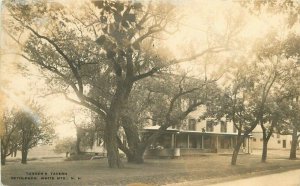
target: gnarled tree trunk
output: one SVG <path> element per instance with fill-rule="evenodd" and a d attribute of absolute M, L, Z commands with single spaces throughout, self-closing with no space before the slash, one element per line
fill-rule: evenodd
<path fill-rule="evenodd" d="M 127 160 L 130 163 L 135 163 L 140 164 L 144 162 L 144 157 L 143 159 L 144 153 L 146 148 L 144 146 L 141 142 L 137 126 L 133 124 L 129 117 L 128 118 L 124 117 L 122 121 L 124 130 L 126 135 L 128 145 L 128 149 L 126 146 L 123 146 L 123 148 L 119 148 L 126 154 Z M 127 144 L 122 144 L 125 145 Z"/>
<path fill-rule="evenodd" d="M 243 136 L 240 134 L 239 133 L 237 140 L 237 144 L 235 145 L 231 161 L 231 165 L 236 165 L 237 159 L 240 149 L 241 146 L 244 140 L 244 136 Z"/>
<path fill-rule="evenodd" d="M 124 152 L 126 155 L 128 163 L 133 163 L 140 164 L 144 163 L 144 156 L 145 148 L 143 147 L 138 147 L 134 149 L 133 150 L 135 151 L 128 150 L 130 151 L 124 151 Z"/>
<path fill-rule="evenodd" d="M 81 128 L 77 127 L 76 128 L 76 136 L 77 134 L 76 139 L 76 144 L 75 148 L 77 148 L 75 150 L 77 155 L 81 154 L 82 153 L 80 147 L 81 140 L 82 138 L 82 134 L 83 132 Z"/>
<path fill-rule="evenodd" d="M 264 162 L 262 163 L 266 162 L 267 156 L 267 152 L 268 140 L 263 140 L 263 146 L 262 153 L 261 162 Z"/>
<path fill-rule="evenodd" d="M 1 149 L 1 165 L 5 165 L 6 161 L 6 153 L 4 149 Z M 5 147 L 0 147 L 3 148 Z"/>
<path fill-rule="evenodd" d="M 28 151 L 27 149 L 22 149 L 22 157 L 21 162 L 22 164 L 26 164 L 27 163 L 27 159 Z"/>
<path fill-rule="evenodd" d="M 122 168 L 123 166 L 123 165 L 120 158 L 118 147 L 118 141 L 117 131 L 118 133 L 117 117 L 111 116 L 113 117 L 108 117 L 106 120 L 105 130 L 105 134 L 104 138 L 106 145 L 108 161 L 108 164 L 110 168 Z"/>
<path fill-rule="evenodd" d="M 141 140 L 137 130 L 136 126 L 132 125 L 129 122 L 127 125 L 123 125 L 124 130 L 126 134 L 128 144 L 127 148 L 119 139 L 119 148 L 126 154 L 128 162 L 130 163 L 134 163 L 139 164 L 144 163 L 144 155 L 146 148 L 154 142 L 162 133 L 162 132 L 166 130 L 168 126 L 163 126 L 156 132 L 150 136 L 146 139 Z"/>
<path fill-rule="evenodd" d="M 261 162 L 264 163 L 265 163 L 267 159 L 267 155 L 268 145 L 269 140 L 273 133 L 273 129 L 275 125 L 274 124 L 276 123 L 272 122 L 272 124 L 268 132 L 267 131 L 267 130 L 263 125 L 262 123 L 261 126 L 263 133 L 263 146 L 262 153 Z"/>
<path fill-rule="evenodd" d="M 268 143 L 271 136 L 273 132 L 273 128 L 272 127 L 267 135 L 267 133 L 266 129 L 263 129 L 263 148 L 262 153 L 261 162 L 264 162 L 262 163 L 266 162 L 267 157 Z M 273 127 L 273 126 L 274 125 L 270 126 Z"/>
<path fill-rule="evenodd" d="M 133 161 L 138 164 L 144 163 L 144 155 L 145 149 L 144 147 L 140 147 L 138 148 L 137 148 L 134 154 Z"/>
<path fill-rule="evenodd" d="M 1 165 L 5 165 L 6 161 L 6 157 L 2 154 L 1 155 Z"/>
<path fill-rule="evenodd" d="M 296 128 L 293 129 L 292 140 L 290 154 L 289 160 L 290 159 L 292 160 L 296 159 L 296 155 L 298 143 L 298 139 L 297 132 L 298 132 Z"/>
<path fill-rule="evenodd" d="M 1 139 L 1 165 L 5 165 L 6 161 L 7 148 L 2 141 Z"/>

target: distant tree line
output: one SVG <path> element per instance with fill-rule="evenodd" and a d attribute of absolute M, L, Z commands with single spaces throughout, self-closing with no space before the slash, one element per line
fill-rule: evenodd
<path fill-rule="evenodd" d="M 17 151 L 21 151 L 21 163 L 26 165 L 29 150 L 34 147 L 40 144 L 49 144 L 54 137 L 55 133 L 52 123 L 41 114 L 40 109 L 36 104 L 31 103 L 32 108 L 17 108 L 7 109 L 3 112 L 2 121 L 3 121 L 1 139 L 1 164 L 5 165 L 6 161 L 6 157 L 10 155 L 16 156 Z"/>

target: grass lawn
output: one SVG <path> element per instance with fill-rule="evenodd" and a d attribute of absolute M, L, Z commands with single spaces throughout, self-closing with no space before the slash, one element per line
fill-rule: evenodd
<path fill-rule="evenodd" d="M 244 176 L 248 177 L 258 175 L 265 174 L 276 171 L 281 171 L 300 168 L 300 160 L 288 160 L 288 151 L 281 152 L 271 151 L 267 163 L 260 163 L 260 155 L 256 154 L 252 155 L 240 155 L 238 158 L 238 166 L 230 166 L 230 162 L 231 156 L 227 155 L 220 155 L 212 154 L 204 156 L 192 157 L 188 157 L 177 159 L 147 159 L 144 164 L 138 165 L 125 163 L 125 168 L 121 169 L 111 169 L 107 167 L 106 159 L 71 161 L 52 162 L 42 161 L 29 161 L 27 165 L 23 165 L 18 162 L 8 162 L 7 165 L 1 167 L 2 175 L 2 183 L 6 185 L 28 185 L 32 186 L 39 185 L 78 185 L 82 186 L 89 185 L 158 185 L 167 184 L 192 180 L 204 180 L 211 179 L 220 180 L 220 178 L 224 178 Z M 11 179 L 11 177 L 28 177 L 25 172 L 48 172 L 47 176 L 36 175 L 37 180 L 23 180 Z M 51 176 L 50 172 L 61 173 L 67 173 L 67 176 Z M 54 179 L 41 180 L 41 177 L 53 177 Z M 58 177 L 65 177 L 65 180 L 57 180 Z"/>

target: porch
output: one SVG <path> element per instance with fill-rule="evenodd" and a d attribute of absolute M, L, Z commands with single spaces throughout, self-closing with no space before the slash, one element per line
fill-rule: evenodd
<path fill-rule="evenodd" d="M 156 156 L 160 157 L 193 156 L 200 155 L 204 153 L 211 153 L 228 154 L 233 152 L 233 149 L 237 142 L 237 134 L 221 133 L 214 133 L 194 131 L 167 131 L 162 135 L 161 135 L 155 143 L 151 145 L 151 147 L 146 151 L 145 156 L 147 157 Z M 251 147 L 249 137 L 244 140 L 244 141 L 241 147 L 240 153 L 251 153 Z M 149 130 L 147 134 L 151 133 Z"/>

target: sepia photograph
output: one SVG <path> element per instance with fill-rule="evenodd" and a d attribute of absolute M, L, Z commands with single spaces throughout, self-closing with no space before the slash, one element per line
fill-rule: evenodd
<path fill-rule="evenodd" d="M 300 186 L 300 0 L 2 0 L 0 26 L 0 88 L 1 186 L 146 186 L 254 186 Z"/>

